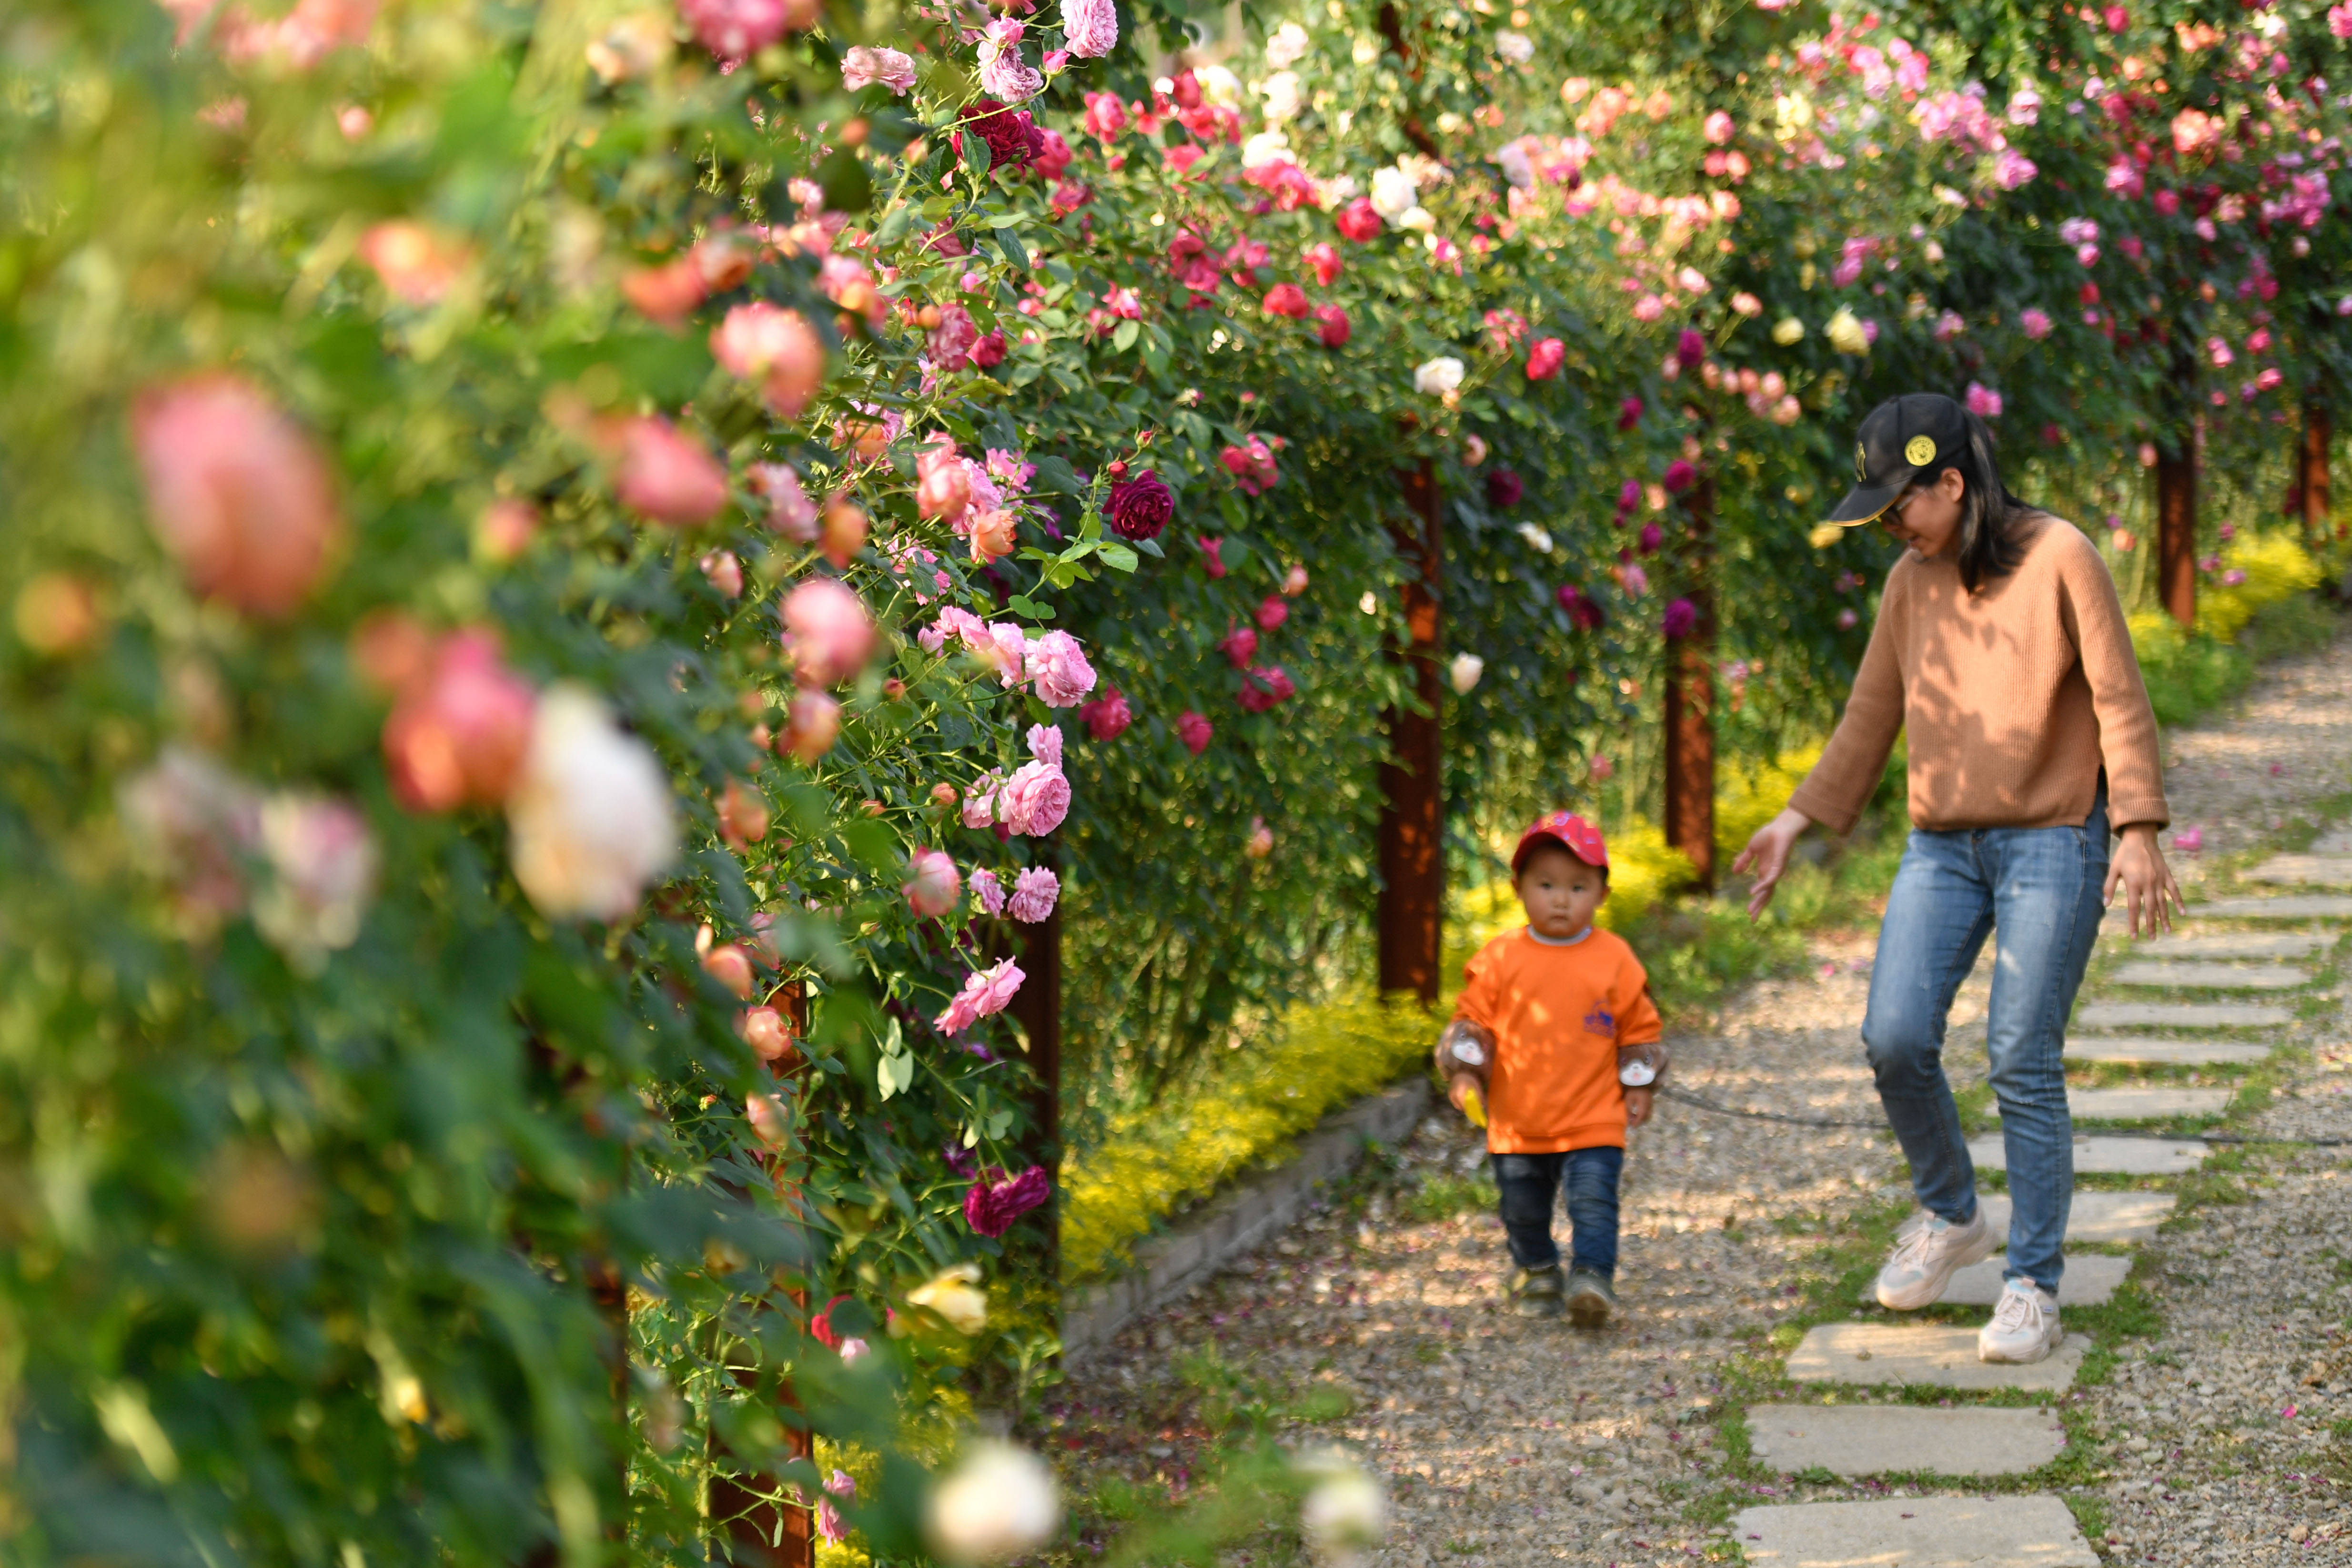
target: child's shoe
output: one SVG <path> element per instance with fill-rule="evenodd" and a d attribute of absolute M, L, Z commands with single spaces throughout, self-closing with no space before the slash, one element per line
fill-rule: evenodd
<path fill-rule="evenodd" d="M 1610 1280 L 1596 1272 L 1579 1269 L 1570 1279 L 1565 1306 L 1573 1323 L 1579 1328 L 1596 1329 L 1604 1326 L 1616 1309 L 1617 1303 Z"/>
<path fill-rule="evenodd" d="M 1516 1270 L 1507 1289 L 1507 1299 L 1514 1311 L 1521 1316 L 1545 1318 L 1558 1317 L 1561 1314 L 1564 1282 L 1561 1269 L 1557 1264 L 1545 1268 Z"/>

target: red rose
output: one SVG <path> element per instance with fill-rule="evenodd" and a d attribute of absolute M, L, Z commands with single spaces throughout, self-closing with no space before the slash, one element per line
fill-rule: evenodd
<path fill-rule="evenodd" d="M 1296 283 L 1284 282 L 1276 284 L 1267 291 L 1263 300 L 1263 308 L 1268 315 L 1293 319 L 1304 319 L 1309 314 L 1310 307 L 1308 300 L 1303 289 Z"/>
<path fill-rule="evenodd" d="M 1113 531 L 1130 540 L 1156 539 L 1173 517 L 1173 493 L 1153 469 L 1146 469 L 1112 486 L 1106 508 L 1106 517 Z"/>
<path fill-rule="evenodd" d="M 1318 337 L 1324 347 L 1331 349 L 1342 348 L 1350 339 L 1352 328 L 1348 312 L 1339 305 L 1328 305 L 1314 312 L 1319 323 Z"/>
<path fill-rule="evenodd" d="M 1358 197 L 1342 208 L 1334 220 L 1342 237 L 1357 243 L 1366 243 L 1376 237 L 1383 231 L 1384 224 L 1368 197 Z"/>

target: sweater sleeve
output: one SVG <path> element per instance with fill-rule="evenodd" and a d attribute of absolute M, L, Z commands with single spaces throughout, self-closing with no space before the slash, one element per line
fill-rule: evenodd
<path fill-rule="evenodd" d="M 1905 717 L 1905 690 L 1896 648 L 1908 602 L 1896 581 L 1905 563 L 1899 562 L 1886 583 L 1865 654 L 1842 716 L 1818 763 L 1790 800 L 1790 806 L 1840 835 L 1850 832 L 1880 780 Z"/>
<path fill-rule="evenodd" d="M 2102 761 L 2107 777 L 2109 825 L 2115 830 L 2137 824 L 2168 825 L 2168 805 L 2164 792 L 2158 731 L 2116 587 L 2103 560 L 2086 540 L 2067 555 L 2062 576 L 2064 616 L 2090 689 L 2099 727 Z"/>

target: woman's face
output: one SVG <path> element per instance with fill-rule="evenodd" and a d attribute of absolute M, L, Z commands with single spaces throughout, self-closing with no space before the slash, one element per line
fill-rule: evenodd
<path fill-rule="evenodd" d="M 1965 480 L 1957 469 L 1948 468 L 1928 484 L 1907 489 L 1879 519 L 1895 537 L 1924 557 L 1934 558 L 1944 553 L 1951 544 L 1959 526 L 1961 503 L 1965 494 Z"/>

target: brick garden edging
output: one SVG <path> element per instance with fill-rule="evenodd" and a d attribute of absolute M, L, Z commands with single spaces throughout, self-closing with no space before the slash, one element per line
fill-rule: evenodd
<path fill-rule="evenodd" d="M 1429 1085 L 1419 1077 L 1336 1111 L 1301 1139 L 1293 1160 L 1233 1188 L 1179 1227 L 1137 1246 L 1131 1268 L 1115 1279 L 1065 1292 L 1061 1307 L 1065 1366 L 1075 1367 L 1103 1349 L 1134 1319 L 1183 1296 L 1293 1223 L 1307 1208 L 1318 1188 L 1352 1171 L 1367 1148 L 1399 1142 L 1417 1125 L 1429 1103 Z"/>

